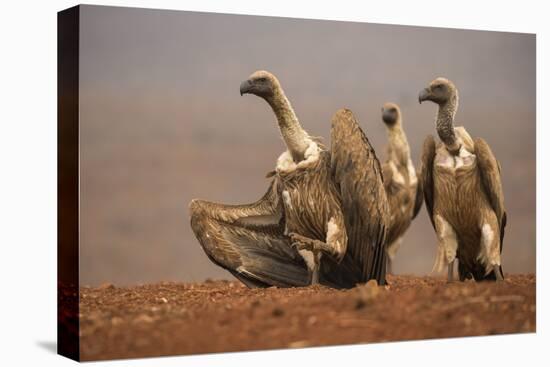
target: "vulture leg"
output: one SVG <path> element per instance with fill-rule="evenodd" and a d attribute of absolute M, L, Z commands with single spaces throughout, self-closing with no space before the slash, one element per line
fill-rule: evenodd
<path fill-rule="evenodd" d="M 402 237 L 399 237 L 387 247 L 387 273 L 392 274 L 393 274 L 393 260 L 395 257 L 397 252 L 401 246 L 403 241 Z"/>
<path fill-rule="evenodd" d="M 503 280 L 500 265 L 501 261 L 500 256 L 500 251 L 501 247 L 499 225 L 496 215 L 493 211 L 487 211 L 484 217 L 484 221 L 481 227 L 481 235 L 480 252 L 478 256 L 485 268 L 484 278 L 492 272 L 494 272 L 494 280 Z"/>
<path fill-rule="evenodd" d="M 304 259 L 309 271 L 311 284 L 319 284 L 320 263 L 322 255 L 325 254 L 331 260 L 336 263 L 340 263 L 345 254 L 347 239 L 343 217 L 340 215 L 335 215 L 327 225 L 326 242 L 311 238 L 292 232 L 289 235 L 292 245 Z"/>
<path fill-rule="evenodd" d="M 463 263 L 459 261 L 458 264 L 459 281 L 464 281 L 472 278 L 473 277 L 471 273 L 468 269 Z"/>
<path fill-rule="evenodd" d="M 295 233 L 290 233 L 289 236 L 292 243 L 292 247 L 296 248 L 298 252 L 303 258 L 308 269 L 308 277 L 311 285 L 319 284 L 320 263 L 322 255 L 322 251 L 321 249 L 325 244 L 320 241 L 304 237 Z"/>
<path fill-rule="evenodd" d="M 260 201 L 247 205 L 234 206 L 213 203 L 200 200 L 192 200 L 190 207 L 191 227 L 206 254 L 213 262 L 229 271 L 249 287 L 260 287 L 277 286 L 281 287 L 298 286 L 304 286 L 308 284 L 308 272 L 301 257 L 291 246 L 288 236 L 285 236 L 282 216 L 279 212 L 279 205 L 272 185 L 269 190 Z"/>
<path fill-rule="evenodd" d="M 290 233 L 289 236 L 292 242 L 292 246 L 299 250 L 306 250 L 310 251 L 314 253 L 325 253 L 330 256 L 334 253 L 334 249 L 328 244 L 322 241 L 305 237 L 296 233 Z"/>
<path fill-rule="evenodd" d="M 454 260 L 452 260 L 448 265 L 448 278 L 447 280 L 449 283 L 454 281 Z"/>
<path fill-rule="evenodd" d="M 389 274 L 393 275 L 393 261 L 388 255 L 387 259 L 386 272 L 386 274 Z"/>
<path fill-rule="evenodd" d="M 453 276 L 453 267 L 455 258 L 456 258 L 458 246 L 458 240 L 457 235 L 452 225 L 448 222 L 440 215 L 436 215 L 434 223 L 438 240 L 438 250 L 434 267 L 432 271 L 439 272 L 443 271 L 446 265 L 448 269 L 448 280 L 452 282 Z"/>

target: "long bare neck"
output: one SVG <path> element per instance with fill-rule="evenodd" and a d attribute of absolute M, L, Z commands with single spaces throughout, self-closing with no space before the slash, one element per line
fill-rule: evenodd
<path fill-rule="evenodd" d="M 444 104 L 439 106 L 439 108 L 436 120 L 436 129 L 439 136 L 442 141 L 450 152 L 457 153 L 460 147 L 454 128 L 454 119 L 458 106 L 458 97 L 452 98 Z"/>
<path fill-rule="evenodd" d="M 274 95 L 267 100 L 275 113 L 281 134 L 284 141 L 295 162 L 303 161 L 305 153 L 308 148 L 311 141 L 306 131 L 302 128 L 296 115 L 288 99 L 281 88 L 279 88 L 275 91 Z"/>
<path fill-rule="evenodd" d="M 388 158 L 395 161 L 403 166 L 407 166 L 410 155 L 410 150 L 408 142 L 404 131 L 402 127 L 401 118 L 400 118 L 392 125 L 387 127 L 387 133 L 389 145 L 388 148 Z"/>

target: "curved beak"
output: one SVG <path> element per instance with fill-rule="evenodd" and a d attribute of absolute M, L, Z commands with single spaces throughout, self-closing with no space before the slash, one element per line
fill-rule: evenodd
<path fill-rule="evenodd" d="M 427 88 L 425 88 L 421 90 L 418 97 L 419 104 L 421 104 L 423 101 L 428 100 L 428 99 L 430 95 L 430 90 Z"/>
<path fill-rule="evenodd" d="M 240 85 L 240 95 L 242 96 L 243 94 L 250 93 L 251 89 L 252 91 L 253 84 L 251 80 L 244 80 Z"/>

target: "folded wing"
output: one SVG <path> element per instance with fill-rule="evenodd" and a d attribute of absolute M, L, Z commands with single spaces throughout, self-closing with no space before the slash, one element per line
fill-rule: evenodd
<path fill-rule="evenodd" d="M 500 172 L 500 167 L 496 159 L 489 146 L 483 138 L 476 138 L 474 141 L 475 153 L 477 158 L 480 177 L 481 177 L 482 186 L 497 217 L 500 231 L 501 251 L 502 253 L 502 246 L 504 235 L 504 231 L 506 223 L 506 214 L 504 204 L 504 198 Z"/>
<path fill-rule="evenodd" d="M 434 192 L 433 171 L 434 161 L 436 153 L 436 146 L 434 138 L 432 135 L 428 135 L 425 140 L 423 145 L 422 160 L 420 185 L 421 185 L 430 221 L 435 230 L 433 214 L 434 204 Z"/>
<path fill-rule="evenodd" d="M 423 191 L 423 181 L 421 176 L 421 172 L 417 172 L 417 177 L 421 177 L 418 181 L 415 196 L 415 201 L 412 218 L 413 219 L 417 216 L 422 206 L 423 200 L 424 202 Z"/>

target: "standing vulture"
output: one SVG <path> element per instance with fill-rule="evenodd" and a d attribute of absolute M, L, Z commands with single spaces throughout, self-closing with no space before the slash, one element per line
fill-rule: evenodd
<path fill-rule="evenodd" d="M 348 288 L 375 278 L 379 284 L 385 284 L 385 248 L 389 209 L 382 181 L 381 168 L 372 147 L 349 110 L 339 110 L 332 119 L 331 148 L 329 152 L 303 129 L 277 78 L 267 71 L 257 71 L 240 85 L 240 94 L 253 94 L 262 98 L 270 105 L 275 115 L 286 149 L 277 160 L 275 171 L 267 175 L 272 178 L 266 194 L 257 202 L 245 205 L 225 205 L 194 199 L 190 205 L 191 227 L 208 257 L 215 263 L 226 269 L 250 287 L 273 286 L 301 286 L 318 283 L 340 288 Z"/>
<path fill-rule="evenodd" d="M 387 129 L 388 139 L 387 160 L 382 166 L 385 187 L 390 207 L 390 220 L 391 224 L 388 233 L 387 246 L 388 272 L 391 272 L 393 260 L 402 242 L 402 237 L 421 208 L 423 199 L 421 186 L 417 177 L 416 170 L 411 159 L 409 145 L 402 124 L 402 112 L 397 104 L 388 102 L 382 106 L 382 119 Z"/>
<path fill-rule="evenodd" d="M 458 257 L 460 281 L 472 277 L 476 280 L 502 280 L 501 254 L 506 217 L 499 165 L 488 144 L 482 138 L 472 139 L 463 127 L 454 127 L 454 119 L 458 106 L 458 90 L 452 82 L 444 78 L 437 78 L 419 93 L 419 103 L 428 100 L 439 105 L 436 121 L 436 129 L 441 142 L 435 142 L 433 136 L 428 136 L 424 142 L 422 158 L 422 176 L 424 195 L 427 209 L 438 238 L 438 250 L 434 267 L 434 271 L 442 271 L 446 265 L 448 269 L 448 280 L 453 281 L 453 261 Z"/>

